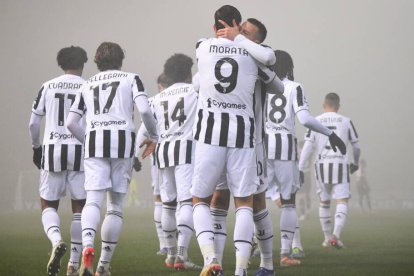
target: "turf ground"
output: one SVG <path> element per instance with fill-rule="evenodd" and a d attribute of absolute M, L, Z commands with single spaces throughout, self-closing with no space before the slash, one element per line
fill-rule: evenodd
<path fill-rule="evenodd" d="M 302 240 L 306 255 L 301 266 L 285 268 L 275 267 L 278 275 L 414 275 L 414 212 L 410 210 L 391 210 L 381 211 L 377 210 L 370 213 L 364 213 L 356 209 L 351 209 L 349 215 L 348 222 L 342 238 L 347 248 L 342 250 L 337 250 L 333 248 L 325 249 L 321 248 L 322 236 L 317 216 L 317 210 L 313 210 L 309 218 L 301 222 Z M 40 211 L 35 210 L 16 213 L 0 214 L 0 275 L 46 275 L 45 269 L 48 258 L 49 243 L 43 232 L 40 220 Z M 158 245 L 152 220 L 152 212 L 150 208 L 136 209 L 127 209 L 124 215 L 124 225 L 120 240 L 112 264 L 112 275 L 198 275 L 195 271 L 178 272 L 165 268 L 163 264 L 163 257 L 155 255 Z M 225 275 L 232 275 L 234 267 L 233 247 L 232 242 L 228 242 L 225 250 L 224 261 Z M 201 264 L 201 256 L 194 238 L 190 250 L 190 256 L 194 262 Z M 274 219 L 274 229 L 277 234 L 279 215 L 278 210 L 272 207 L 271 212 Z M 69 225 L 70 217 L 69 211 L 61 210 L 62 218 L 62 225 Z M 248 274 L 253 276 L 259 262 L 258 258 L 253 258 Z M 274 244 L 275 261 L 279 258 L 278 250 L 281 242 L 276 238 Z M 227 241 L 231 241 L 233 217 L 229 215 L 229 237 Z M 63 228 L 64 238 L 68 241 L 69 227 Z M 62 276 L 65 269 L 69 253 L 64 258 Z"/>

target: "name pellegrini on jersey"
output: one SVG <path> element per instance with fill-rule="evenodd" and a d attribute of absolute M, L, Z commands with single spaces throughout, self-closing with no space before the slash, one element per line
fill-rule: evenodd
<path fill-rule="evenodd" d="M 91 129 L 94 129 L 96 127 L 105 127 L 113 125 L 125 125 L 126 123 L 126 121 L 124 120 L 120 121 L 91 121 Z"/>
<path fill-rule="evenodd" d="M 224 102 L 220 102 L 214 99 L 208 98 L 207 101 L 207 107 L 209 108 L 213 107 L 211 106 L 213 105 L 219 108 L 225 109 L 229 108 L 234 109 L 246 109 L 246 104 L 240 104 Z"/>
<path fill-rule="evenodd" d="M 123 78 L 128 77 L 128 73 L 118 72 L 110 72 L 112 73 L 102 74 L 98 74 L 88 79 L 88 82 L 92 82 L 96 81 L 107 80 L 115 78 Z"/>

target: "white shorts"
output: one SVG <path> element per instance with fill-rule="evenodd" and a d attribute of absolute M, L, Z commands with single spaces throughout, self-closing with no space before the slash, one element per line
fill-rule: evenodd
<path fill-rule="evenodd" d="M 257 176 L 256 161 L 256 154 L 254 148 L 232 148 L 222 147 L 196 142 L 195 153 L 194 173 L 193 178 L 191 191 L 192 195 L 201 198 L 206 198 L 212 195 L 216 188 L 217 184 L 222 182 L 227 181 L 231 194 L 235 197 L 246 197 L 251 195 L 257 191 L 257 187 L 259 183 Z"/>
<path fill-rule="evenodd" d="M 151 173 L 152 183 L 153 195 L 158 196 L 160 195 L 160 186 L 161 178 L 158 167 L 155 165 L 151 165 Z"/>
<path fill-rule="evenodd" d="M 272 199 L 270 200 L 275 201 L 279 199 L 280 199 L 280 194 L 278 188 L 278 186 L 274 185 L 273 185 L 267 189 L 265 196 L 268 199 Z"/>
<path fill-rule="evenodd" d="M 282 198 L 286 200 L 289 200 L 292 194 L 297 192 L 300 187 L 300 182 L 298 166 L 297 161 L 286 161 L 271 159 L 267 159 L 267 169 L 269 186 L 276 185 L 278 186 L 278 190 Z"/>
<path fill-rule="evenodd" d="M 316 191 L 319 196 L 321 201 L 330 201 L 331 199 L 335 199 L 350 198 L 351 196 L 349 183 L 328 184 L 322 183 L 319 181 L 317 181 L 316 186 L 317 186 L 317 190 Z"/>
<path fill-rule="evenodd" d="M 114 192 L 123 193 L 127 193 L 132 174 L 133 158 L 87 158 L 84 160 L 85 180 L 85 191 L 98 190 L 103 190 L 110 189 Z"/>
<path fill-rule="evenodd" d="M 40 175 L 40 180 L 39 193 L 41 198 L 48 201 L 54 201 L 60 199 L 66 195 L 66 188 L 68 188 L 71 195 L 71 199 L 76 200 L 82 200 L 86 198 L 86 194 L 84 185 L 85 179 L 85 175 L 83 171 L 69 171 L 53 172 L 41 170 Z"/>
<path fill-rule="evenodd" d="M 159 169 L 162 181 L 160 183 L 160 193 L 162 202 L 170 202 L 175 201 L 179 202 L 193 198 L 190 192 L 193 172 L 193 164 L 184 164 L 175 166 Z"/>

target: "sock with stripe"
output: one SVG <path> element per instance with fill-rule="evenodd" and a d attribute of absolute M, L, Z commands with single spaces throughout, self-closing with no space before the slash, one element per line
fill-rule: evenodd
<path fill-rule="evenodd" d="M 87 198 L 86 203 L 83 209 L 81 217 L 82 231 L 82 243 L 83 247 L 94 247 L 94 241 L 96 234 L 96 232 L 100 222 L 100 210 L 106 193 L 103 189 L 98 191 L 87 191 Z"/>
<path fill-rule="evenodd" d="M 294 204 L 284 204 L 281 206 L 280 225 L 281 245 L 281 249 L 280 253 L 281 257 L 289 255 L 297 222 L 297 218 L 296 209 Z"/>
<path fill-rule="evenodd" d="M 72 220 L 70 229 L 71 245 L 71 249 L 69 263 L 70 264 L 76 267 L 80 266 L 79 265 L 80 258 L 82 251 L 82 238 L 81 217 L 81 213 L 74 213 L 72 217 Z"/>
<path fill-rule="evenodd" d="M 253 210 L 249 207 L 241 207 L 236 209 L 235 217 L 234 240 L 234 245 L 236 249 L 236 260 L 235 275 L 242 275 L 247 268 L 251 252 L 252 244 L 252 240 L 254 233 Z"/>
<path fill-rule="evenodd" d="M 154 221 L 158 238 L 160 246 L 160 250 L 161 249 L 166 247 L 165 242 L 164 233 L 162 229 L 161 219 L 162 211 L 162 203 L 160 202 L 154 202 Z"/>
<path fill-rule="evenodd" d="M 332 233 L 332 223 L 330 211 L 330 204 L 324 203 L 320 203 L 319 210 L 319 217 L 322 230 L 324 235 L 324 239 L 326 242 L 330 240 Z"/>
<path fill-rule="evenodd" d="M 272 256 L 273 246 L 273 226 L 267 209 L 264 209 L 253 215 L 255 227 L 255 233 L 260 251 L 260 255 L 261 259 L 260 267 L 267 268 L 265 269 L 273 270 L 273 260 Z"/>
<path fill-rule="evenodd" d="M 348 209 L 348 204 L 345 202 L 341 202 L 337 204 L 336 209 L 335 218 L 334 229 L 333 233 L 336 238 L 340 239 L 340 236 L 343 229 L 345 225 L 347 217 Z"/>
<path fill-rule="evenodd" d="M 98 266 L 103 266 L 106 268 L 108 268 L 115 250 L 117 243 L 119 239 L 122 227 L 123 220 L 122 216 L 122 212 L 111 210 L 107 212 L 101 228 L 101 238 L 102 242 L 101 253 Z"/>
<path fill-rule="evenodd" d="M 298 219 L 297 222 L 293 239 L 292 244 L 292 248 L 298 247 L 300 250 L 303 250 L 303 247 L 301 241 L 300 227 Z"/>
<path fill-rule="evenodd" d="M 208 204 L 204 203 L 198 203 L 193 206 L 193 213 L 194 227 L 196 234 L 197 240 L 202 254 L 204 259 L 204 266 L 209 265 L 214 258 L 216 258 L 215 254 L 214 245 L 214 231 L 211 214 L 210 213 L 210 208 Z"/>
<path fill-rule="evenodd" d="M 193 233 L 194 229 L 192 213 L 192 202 L 181 202 L 179 209 L 178 226 L 177 224 L 178 232 L 178 242 L 177 240 L 178 250 L 177 255 L 181 257 L 182 259 L 187 260 L 188 256 L 187 252 Z"/>
<path fill-rule="evenodd" d="M 176 215 L 175 217 L 176 210 L 176 206 L 171 206 L 163 204 L 163 208 L 161 218 L 162 230 L 163 228 L 165 242 L 168 252 L 168 256 L 176 256 L 177 246 L 177 234 Z"/>
<path fill-rule="evenodd" d="M 61 232 L 60 227 L 60 219 L 57 212 L 55 208 L 49 207 L 45 208 L 42 212 L 42 222 L 44 229 L 45 232 L 52 244 L 52 246 L 55 246 L 58 242 L 62 240 Z"/>
<path fill-rule="evenodd" d="M 217 260 L 220 264 L 222 264 L 223 254 L 225 246 L 227 235 L 227 224 L 226 222 L 228 211 L 223 209 L 214 208 L 210 208 L 214 230 L 214 243 L 215 253 Z"/>

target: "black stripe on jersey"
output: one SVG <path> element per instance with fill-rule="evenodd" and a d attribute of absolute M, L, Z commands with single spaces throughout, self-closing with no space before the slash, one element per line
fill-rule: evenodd
<path fill-rule="evenodd" d="M 227 145 L 229 130 L 229 114 L 227 113 L 222 113 L 221 116 L 221 122 L 220 133 L 219 146 L 221 146 L 225 147 Z"/>
<path fill-rule="evenodd" d="M 80 170 L 81 162 L 82 146 L 83 145 L 75 145 L 75 153 L 73 169 L 74 171 L 78 171 Z"/>
<path fill-rule="evenodd" d="M 189 164 L 192 162 L 192 141 L 188 140 L 187 142 L 186 157 L 186 163 Z"/>
<path fill-rule="evenodd" d="M 89 153 L 89 157 L 95 157 L 95 147 L 96 131 L 94 130 L 92 131 L 90 131 L 89 136 L 89 147 L 88 149 Z"/>
<path fill-rule="evenodd" d="M 179 164 L 180 150 L 180 146 L 181 142 L 180 140 L 176 140 L 174 146 L 174 164 Z"/>
<path fill-rule="evenodd" d="M 294 138 L 294 143 L 295 155 L 295 159 L 294 160 L 298 161 L 299 159 L 297 147 L 297 138 Z"/>
<path fill-rule="evenodd" d="M 170 142 L 168 141 L 167 140 L 164 144 L 163 153 L 163 155 L 165 167 L 168 167 L 169 166 L 168 151 L 169 146 Z"/>
<path fill-rule="evenodd" d="M 199 140 L 199 136 L 201 131 L 201 125 L 203 117 L 203 111 L 201 108 L 198 112 L 198 119 L 197 123 L 196 132 L 194 136 L 195 141 L 196 140 Z"/>
<path fill-rule="evenodd" d="M 61 171 L 67 170 L 68 151 L 68 145 L 66 144 L 62 144 L 61 147 Z"/>
<path fill-rule="evenodd" d="M 131 132 L 131 148 L 129 157 L 131 158 L 134 157 L 135 144 L 136 136 L 135 132 Z"/>
<path fill-rule="evenodd" d="M 111 157 L 110 151 L 111 147 L 111 130 L 103 130 L 103 155 L 104 159 L 106 156 L 107 158 Z"/>
<path fill-rule="evenodd" d="M 352 122 L 353 121 L 350 121 L 352 128 L 354 132 L 356 138 L 358 138 L 358 135 L 354 126 Z"/>
<path fill-rule="evenodd" d="M 258 75 L 260 79 L 266 82 L 271 78 L 263 71 L 259 68 L 258 69 Z"/>
<path fill-rule="evenodd" d="M 43 148 L 42 151 L 41 168 L 44 169 L 45 154 L 45 146 L 41 147 Z"/>
<path fill-rule="evenodd" d="M 293 160 L 293 155 L 292 157 L 293 149 L 293 138 L 292 134 L 287 134 L 288 140 L 288 160 Z"/>
<path fill-rule="evenodd" d="M 38 94 L 37 98 L 35 100 L 33 107 L 34 110 L 37 109 L 38 105 L 39 105 L 40 99 L 41 99 L 44 88 L 44 86 L 42 86 L 39 91 Z"/>
<path fill-rule="evenodd" d="M 126 158 L 125 153 L 126 135 L 125 130 L 118 130 L 118 158 Z"/>
<path fill-rule="evenodd" d="M 213 128 L 214 124 L 214 113 L 212 112 L 208 112 L 209 114 L 207 120 L 207 124 L 205 136 L 205 141 L 203 141 L 207 144 L 211 144 Z"/>
<path fill-rule="evenodd" d="M 145 91 L 143 84 L 138 75 L 135 75 L 135 81 L 137 85 L 138 89 L 138 91 L 143 92 Z"/>
<path fill-rule="evenodd" d="M 253 118 L 249 118 L 250 124 L 250 147 L 253 148 L 254 146 L 254 133 L 255 129 L 254 124 L 254 120 Z"/>
<path fill-rule="evenodd" d="M 301 85 L 297 86 L 296 91 L 297 89 L 297 103 L 299 107 L 302 106 L 303 106 L 303 92 L 301 86 L 299 86 Z"/>
<path fill-rule="evenodd" d="M 331 184 L 333 183 L 333 163 L 329 163 L 328 166 L 328 183 Z"/>
<path fill-rule="evenodd" d="M 311 134 L 311 129 L 308 129 L 307 133 L 306 134 L 306 138 L 310 138 Z"/>
<path fill-rule="evenodd" d="M 348 129 L 348 138 L 351 142 L 352 138 L 351 133 L 351 129 Z"/>
<path fill-rule="evenodd" d="M 204 41 L 198 41 L 196 44 L 196 49 L 198 49 L 199 45 Z"/>
<path fill-rule="evenodd" d="M 78 109 L 84 111 L 85 111 L 85 104 L 84 99 L 82 94 L 80 94 L 80 100 L 78 105 Z"/>
<path fill-rule="evenodd" d="M 158 156 L 160 148 L 160 143 L 158 143 L 157 146 L 156 151 L 156 155 L 155 153 L 154 160 L 155 158 L 154 163 L 156 160 L 158 168 L 160 167 L 160 162 Z"/>
<path fill-rule="evenodd" d="M 48 169 L 53 172 L 54 170 L 54 145 L 52 144 L 50 144 L 48 150 L 48 161 L 49 165 Z"/>
<path fill-rule="evenodd" d="M 336 126 L 327 126 L 328 129 L 332 130 L 336 130 L 337 129 Z"/>
<path fill-rule="evenodd" d="M 321 163 L 319 164 L 320 168 L 320 180 L 323 184 L 324 182 L 324 170 L 323 163 Z"/>
<path fill-rule="evenodd" d="M 338 183 L 343 183 L 343 165 L 341 162 L 338 167 Z"/>
<path fill-rule="evenodd" d="M 235 147 L 238 148 L 243 148 L 244 146 L 244 135 L 245 123 L 243 117 L 240 115 L 236 115 L 237 123 L 237 130 L 236 139 L 236 143 Z"/>
<path fill-rule="evenodd" d="M 349 165 L 348 164 L 346 165 L 347 169 L 347 181 L 349 184 L 350 180 L 350 176 Z"/>
<path fill-rule="evenodd" d="M 314 165 L 315 172 L 316 180 L 319 180 L 319 176 L 318 178 L 319 172 L 318 171 L 317 164 Z"/>
<path fill-rule="evenodd" d="M 281 134 L 279 133 L 275 135 L 275 144 L 276 142 L 275 151 L 275 159 L 276 159 L 280 160 L 281 158 L 281 149 L 282 147 Z"/>

